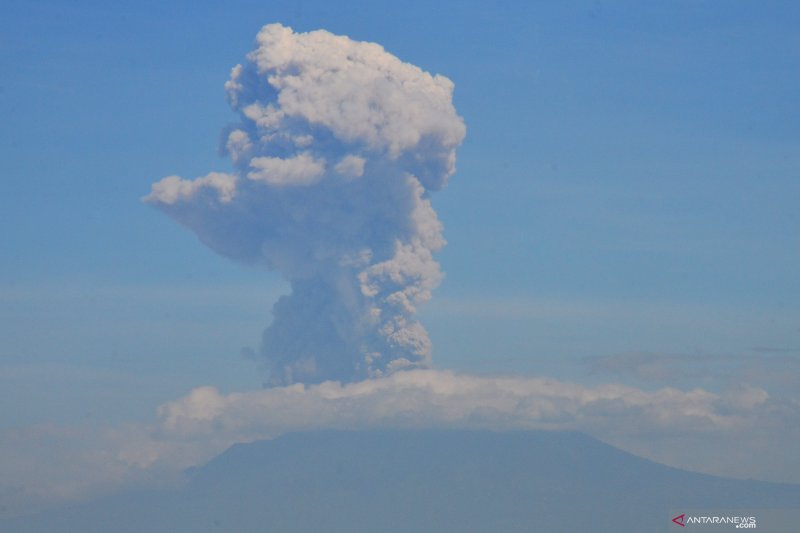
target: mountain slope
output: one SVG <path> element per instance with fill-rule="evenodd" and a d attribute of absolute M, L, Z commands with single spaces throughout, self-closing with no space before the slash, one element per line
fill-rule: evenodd
<path fill-rule="evenodd" d="M 325 431 L 289 434 L 274 440 L 234 446 L 206 465 L 189 472 L 189 482 L 180 490 L 129 492 L 82 505 L 0 523 L 0 530 L 27 532 L 52 531 L 101 532 L 320 531 L 662 531 L 669 525 L 669 511 L 682 508 L 795 507 L 800 500 L 800 486 L 727 479 L 681 471 L 638 458 L 579 433 L 538 431 L 498 433 L 483 431 Z"/>

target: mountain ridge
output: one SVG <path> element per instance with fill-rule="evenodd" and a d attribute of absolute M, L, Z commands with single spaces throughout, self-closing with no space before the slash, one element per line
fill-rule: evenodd
<path fill-rule="evenodd" d="M 254 531 L 617 531 L 624 530 L 659 531 L 670 525 L 670 511 L 681 508 L 796 507 L 800 499 L 800 485 L 729 479 L 676 469 L 637 457 L 581 433 L 550 431 L 386 430 L 348 431 L 327 430 L 290 433 L 272 440 L 234 445 L 204 465 L 187 471 L 187 485 L 172 491 L 133 491 L 31 517 L 21 517 L 7 522 L 8 531 L 31 532 L 48 531 L 58 524 L 58 531 L 170 531 Z"/>

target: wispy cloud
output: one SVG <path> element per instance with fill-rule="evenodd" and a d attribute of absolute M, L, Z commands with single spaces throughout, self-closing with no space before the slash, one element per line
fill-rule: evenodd
<path fill-rule="evenodd" d="M 800 360 L 786 352 L 775 352 L 748 354 L 695 354 L 634 352 L 605 356 L 587 357 L 582 360 L 591 373 L 603 376 L 613 376 L 618 379 L 629 378 L 651 385 L 671 384 L 681 386 L 700 384 L 712 385 L 717 389 L 724 389 L 744 383 L 764 388 L 773 393 L 791 394 L 800 389 Z"/>

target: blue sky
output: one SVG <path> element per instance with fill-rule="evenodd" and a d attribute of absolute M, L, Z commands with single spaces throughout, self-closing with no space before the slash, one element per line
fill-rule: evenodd
<path fill-rule="evenodd" d="M 623 382 L 649 390 L 668 384 L 719 391 L 747 382 L 777 397 L 794 397 L 800 353 L 800 209 L 800 107 L 797 97 L 800 87 L 800 10 L 791 2 L 502 2 L 492 8 L 477 2 L 170 2 L 11 2 L 5 4 L 0 22 L 0 170 L 3 180 L 0 281 L 0 429 L 17 429 L 39 424 L 97 424 L 150 419 L 156 407 L 205 384 L 227 391 L 259 389 L 265 378 L 241 349 L 257 346 L 274 301 L 287 288 L 277 274 L 243 267 L 216 255 L 183 228 L 140 201 L 154 181 L 171 174 L 192 177 L 232 167 L 219 153 L 220 130 L 235 119 L 221 88 L 263 24 L 278 21 L 299 31 L 323 29 L 380 44 L 403 60 L 454 80 L 454 104 L 467 126 L 467 136 L 458 153 L 458 171 L 445 191 L 432 198 L 450 244 L 437 256 L 447 277 L 420 314 L 432 337 L 435 367 L 473 374 L 545 375 L 583 384 Z"/>

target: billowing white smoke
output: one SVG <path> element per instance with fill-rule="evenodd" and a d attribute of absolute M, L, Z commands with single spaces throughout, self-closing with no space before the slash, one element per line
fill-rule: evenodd
<path fill-rule="evenodd" d="M 239 113 L 242 122 L 226 131 L 226 149 L 236 169 L 235 173 L 212 173 L 190 181 L 171 175 L 154 184 L 147 200 L 195 232 L 212 249 L 235 260 L 278 270 L 291 282 L 292 292 L 275 303 L 273 323 L 265 330 L 261 352 L 270 367 L 272 385 L 331 380 L 350 381 L 387 375 L 397 370 L 427 366 L 432 348 L 425 329 L 414 317 L 416 306 L 427 300 L 442 276 L 432 254 L 443 246 L 442 227 L 427 195 L 442 188 L 455 170 L 455 151 L 465 135 L 465 126 L 452 105 L 453 83 L 445 77 L 432 75 L 389 54 L 378 44 L 359 42 L 324 31 L 294 33 L 292 29 L 274 23 L 260 30 L 256 46 L 243 65 L 237 65 L 225 86 L 231 106 Z"/>

